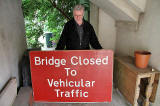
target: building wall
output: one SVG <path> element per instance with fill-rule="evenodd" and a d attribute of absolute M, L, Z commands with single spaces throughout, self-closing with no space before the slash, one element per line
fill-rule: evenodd
<path fill-rule="evenodd" d="M 24 35 L 25 35 L 24 22 L 24 20 L 21 7 L 21 0 L 0 0 L 0 90 L 2 90 L 2 89 L 8 80 L 12 77 L 16 77 L 18 82 L 19 82 L 19 78 L 18 65 L 21 58 L 23 54 L 26 49 L 26 43 Z"/>
<path fill-rule="evenodd" d="M 90 5 L 90 22 L 93 26 L 97 35 L 98 39 L 99 39 L 99 41 L 104 49 L 110 49 L 115 50 L 116 34 L 115 20 L 106 13 L 101 9 L 97 7 L 97 6 L 92 3 Z"/>
<path fill-rule="evenodd" d="M 116 33 L 115 20 L 110 16 L 102 10 L 100 8 L 99 10 L 99 22 L 98 26 L 99 24 L 98 31 L 98 37 L 101 44 L 104 49 L 110 49 L 115 50 L 116 37 Z"/>
<path fill-rule="evenodd" d="M 146 0 L 128 0 L 129 4 L 130 2 L 139 7 L 139 10 L 137 7 L 137 10 L 144 11 L 145 10 Z"/>
<path fill-rule="evenodd" d="M 151 52 L 152 54 L 149 64 L 160 71 L 160 33 L 160 0 L 149 0 L 147 1 L 146 10 L 144 16 L 140 22 L 139 28 L 136 32 L 135 30 L 131 30 L 130 26 L 124 25 L 123 24 L 117 28 L 117 35 L 116 50 L 116 54 L 119 55 L 129 55 L 133 56 L 135 50 L 147 50 Z M 159 106 L 160 102 L 160 82 L 159 85 L 156 100 L 154 106 Z"/>

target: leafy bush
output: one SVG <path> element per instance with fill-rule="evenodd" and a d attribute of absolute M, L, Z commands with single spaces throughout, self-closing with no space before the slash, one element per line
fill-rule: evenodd
<path fill-rule="evenodd" d="M 72 10 L 73 6 L 80 3 L 85 5 L 84 6 L 88 9 L 89 9 L 89 0 L 22 0 L 22 5 L 23 13 L 25 21 L 25 25 L 27 44 L 28 48 L 38 48 L 42 46 L 41 42 L 40 44 L 38 40 L 38 39 L 40 36 L 44 36 L 43 34 L 46 32 L 52 32 L 55 37 L 50 40 L 53 40 L 58 41 L 64 25 L 67 21 L 68 20 L 72 18 Z"/>

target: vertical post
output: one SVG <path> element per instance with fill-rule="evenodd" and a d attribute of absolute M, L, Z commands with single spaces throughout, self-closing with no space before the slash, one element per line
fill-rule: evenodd
<path fill-rule="evenodd" d="M 93 26 L 96 33 L 98 36 L 98 32 L 99 20 L 99 8 L 97 6 L 90 2 L 90 22 Z"/>
<path fill-rule="evenodd" d="M 153 86 L 152 85 L 154 81 L 155 75 L 155 73 L 153 73 L 152 72 L 151 77 L 148 78 L 148 80 L 149 84 L 147 85 L 146 92 L 145 91 L 146 98 L 143 104 L 143 106 L 149 106 L 149 99 L 152 93 Z"/>
<path fill-rule="evenodd" d="M 138 106 L 138 101 L 140 90 L 140 86 L 139 88 L 141 78 L 140 77 L 138 74 L 137 79 L 135 92 L 134 105 L 132 106 Z"/>

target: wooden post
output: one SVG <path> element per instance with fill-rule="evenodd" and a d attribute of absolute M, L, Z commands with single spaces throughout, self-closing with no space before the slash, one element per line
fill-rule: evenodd
<path fill-rule="evenodd" d="M 152 85 L 154 81 L 155 75 L 155 73 L 154 73 L 152 74 L 151 75 L 151 76 L 148 80 L 149 84 L 147 85 L 146 92 L 145 91 L 146 98 L 144 102 L 143 106 L 149 106 L 149 99 L 152 93 L 153 86 Z"/>
<path fill-rule="evenodd" d="M 137 77 L 136 87 L 135 92 L 134 105 L 134 106 L 138 106 L 138 101 L 140 90 L 140 86 L 139 88 L 140 83 L 140 79 L 141 79 L 139 75 Z"/>

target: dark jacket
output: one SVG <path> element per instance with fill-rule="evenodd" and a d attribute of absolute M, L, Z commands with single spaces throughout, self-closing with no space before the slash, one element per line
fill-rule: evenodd
<path fill-rule="evenodd" d="M 84 33 L 83 35 L 81 45 L 80 42 L 80 38 L 77 31 L 76 24 L 75 20 L 73 19 L 69 21 L 65 24 L 65 25 L 59 41 L 57 45 L 56 50 L 62 50 L 66 47 L 67 50 L 85 50 L 90 49 L 89 44 L 91 44 L 91 46 L 95 49 L 102 49 L 102 48 L 97 38 L 94 30 L 91 24 L 84 20 L 83 21 L 83 29 Z"/>

